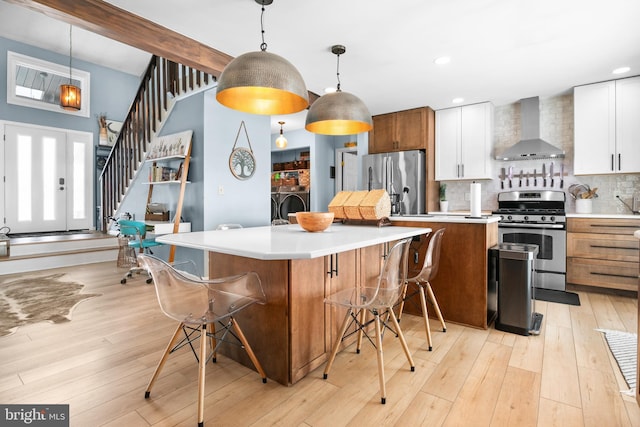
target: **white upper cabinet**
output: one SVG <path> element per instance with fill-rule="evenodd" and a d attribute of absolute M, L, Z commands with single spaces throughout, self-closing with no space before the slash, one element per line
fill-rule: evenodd
<path fill-rule="evenodd" d="M 626 173 L 640 173 L 640 102 L 640 77 L 624 79 L 575 87 L 574 92 L 574 175 Z"/>
<path fill-rule="evenodd" d="M 491 179 L 491 154 L 493 142 L 493 105 L 489 102 L 440 110 L 436 111 L 435 176 L 435 180 L 456 180 Z"/>

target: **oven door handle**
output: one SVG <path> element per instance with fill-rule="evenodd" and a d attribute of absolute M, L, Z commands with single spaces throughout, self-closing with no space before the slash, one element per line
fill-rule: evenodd
<path fill-rule="evenodd" d="M 521 223 L 499 223 L 499 227 L 509 228 L 536 229 L 565 229 L 565 224 L 539 224 L 529 223 L 525 224 Z"/>

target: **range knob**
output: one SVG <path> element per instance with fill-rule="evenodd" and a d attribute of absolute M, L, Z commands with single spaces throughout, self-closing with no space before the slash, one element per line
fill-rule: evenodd
<path fill-rule="evenodd" d="M 551 216 L 550 219 L 551 222 L 555 222 L 555 217 L 553 216 Z"/>
<path fill-rule="evenodd" d="M 524 221 L 528 221 L 529 219 L 529 218 L 526 214 L 524 217 Z"/>
<path fill-rule="evenodd" d="M 512 216 L 510 215 L 508 215 L 507 218 L 507 220 L 511 221 L 512 220 Z"/>
<path fill-rule="evenodd" d="M 543 215 L 541 218 L 541 221 L 545 221 L 546 219 L 545 215 L 544 217 Z"/>

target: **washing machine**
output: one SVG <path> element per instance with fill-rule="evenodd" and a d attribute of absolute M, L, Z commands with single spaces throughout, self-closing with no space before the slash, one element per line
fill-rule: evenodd
<path fill-rule="evenodd" d="M 309 192 L 302 191 L 300 192 L 282 192 L 278 193 L 279 198 L 278 201 L 278 218 L 288 220 L 290 213 L 295 213 L 301 211 L 309 211 Z"/>
<path fill-rule="evenodd" d="M 274 219 L 279 219 L 279 193 L 275 192 L 271 192 L 271 221 L 276 220 Z"/>

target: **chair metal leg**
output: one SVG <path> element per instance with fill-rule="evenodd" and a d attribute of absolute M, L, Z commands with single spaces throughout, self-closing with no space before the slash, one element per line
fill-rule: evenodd
<path fill-rule="evenodd" d="M 446 332 L 446 325 L 442 315 L 441 311 L 437 302 L 431 286 L 429 282 L 426 283 L 427 290 L 429 297 L 431 300 L 435 309 L 437 316 L 442 326 L 443 330 L 443 332 Z"/>
<path fill-rule="evenodd" d="M 208 326 L 209 333 L 210 343 L 212 350 L 212 362 L 215 363 L 217 362 L 217 353 L 216 349 L 217 341 L 215 337 L 215 324 L 211 322 Z"/>
<path fill-rule="evenodd" d="M 376 348 L 377 353 L 378 373 L 380 390 L 381 398 L 381 403 L 384 404 L 386 403 L 386 390 L 384 370 L 384 364 L 382 342 L 380 321 L 379 312 L 374 313 L 375 320 Z M 390 316 L 393 317 L 395 320 L 395 316 Z"/>
<path fill-rule="evenodd" d="M 260 375 L 265 384 L 267 380 L 266 374 L 257 358 L 240 327 L 233 317 L 229 318 L 232 323 L 239 341 L 240 340 L 253 364 Z"/>
<path fill-rule="evenodd" d="M 199 370 L 198 383 L 198 427 L 204 427 L 204 404 L 205 384 L 205 380 L 207 356 L 207 325 L 203 324 L 201 329 L 200 344 Z"/>
<path fill-rule="evenodd" d="M 420 295 L 420 299 L 422 310 L 424 325 L 427 337 L 428 345 L 428 350 L 432 352 L 432 340 L 429 322 L 428 312 L 427 309 L 425 293 L 422 284 L 418 284 Z"/>
<path fill-rule="evenodd" d="M 361 309 L 359 315 L 360 313 L 360 320 L 359 318 L 360 325 L 358 328 L 357 342 L 356 353 L 359 354 L 361 350 L 362 339 L 363 337 L 364 332 L 363 330 L 366 319 L 367 313 L 368 310 L 364 309 Z"/>
<path fill-rule="evenodd" d="M 415 371 L 415 365 L 410 352 L 406 341 L 400 327 L 399 323 L 393 315 L 392 312 L 391 318 L 395 328 L 396 328 L 396 333 L 400 341 L 405 354 L 410 364 L 411 372 Z"/>
<path fill-rule="evenodd" d="M 334 361 L 341 343 L 343 337 L 349 324 L 353 310 L 352 308 L 349 308 L 346 314 L 335 342 L 330 356 L 328 360 L 323 374 L 323 378 L 326 379 Z"/>
<path fill-rule="evenodd" d="M 160 360 L 152 377 L 146 389 L 145 394 L 145 398 L 149 398 L 151 389 L 160 373 L 167 359 L 175 344 L 178 339 L 184 325 L 181 321 L 176 329 Z"/>

